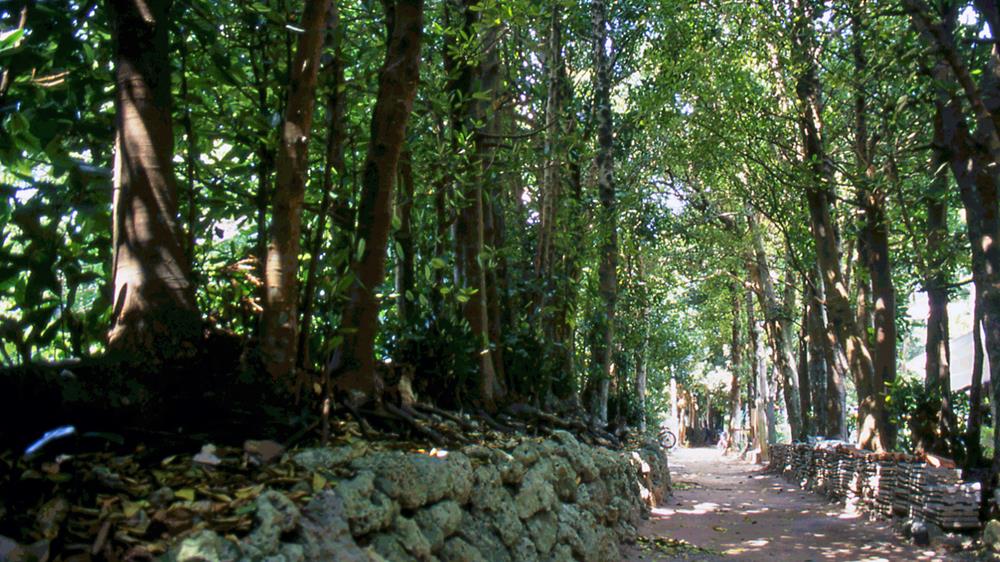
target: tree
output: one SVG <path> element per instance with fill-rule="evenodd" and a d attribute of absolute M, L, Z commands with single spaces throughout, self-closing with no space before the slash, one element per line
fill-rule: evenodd
<path fill-rule="evenodd" d="M 593 53 L 595 100 L 598 145 L 596 159 L 600 208 L 599 231 L 602 238 L 599 277 L 600 294 L 604 304 L 598 328 L 602 335 L 594 355 L 595 359 L 600 365 L 600 371 L 592 414 L 600 425 L 608 422 L 608 399 L 611 382 L 615 376 L 615 315 L 617 296 L 618 245 L 613 143 L 614 139 L 614 124 L 611 103 L 611 71 L 610 62 L 613 55 L 609 50 L 607 7 L 603 0 L 592 0 L 591 5 L 594 38 Z"/>
<path fill-rule="evenodd" d="M 351 270 L 355 277 L 349 291 L 341 329 L 343 341 L 327 362 L 326 373 L 333 379 L 336 388 L 364 399 L 380 399 L 383 384 L 375 372 L 374 344 L 378 321 L 378 302 L 375 292 L 385 276 L 385 259 L 391 221 L 393 194 L 406 127 L 409 120 L 418 83 L 423 23 L 423 2 L 419 0 L 385 2 L 387 36 L 385 61 L 379 74 L 379 87 L 371 122 L 371 138 L 363 167 L 357 230 L 358 245 L 351 262 Z"/>
<path fill-rule="evenodd" d="M 108 3 L 114 39 L 116 132 L 113 209 L 113 247 L 112 284 L 114 289 L 112 323 L 108 338 L 109 349 L 136 361 L 152 359 L 161 361 L 180 356 L 192 355 L 201 333 L 201 322 L 184 253 L 183 236 L 177 223 L 177 190 L 173 167 L 173 140 L 168 36 L 171 1 L 112 0 Z"/>
<path fill-rule="evenodd" d="M 302 24 L 304 32 L 300 35 L 290 76 L 288 95 L 276 163 L 276 187 L 272 203 L 272 218 L 264 270 L 264 300 L 261 318 L 261 356 L 266 369 L 273 377 L 284 377 L 294 369 L 297 356 L 296 347 L 298 343 L 298 277 L 302 206 L 308 167 L 308 153 L 316 95 L 317 80 L 330 0 L 308 0 L 303 11 Z"/>

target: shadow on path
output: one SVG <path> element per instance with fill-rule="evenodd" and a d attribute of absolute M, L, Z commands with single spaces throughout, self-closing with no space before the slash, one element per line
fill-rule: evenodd
<path fill-rule="evenodd" d="M 711 561 L 821 562 L 826 561 L 916 561 L 961 560 L 954 554 L 938 553 L 930 549 L 911 546 L 893 532 L 887 522 L 869 520 L 866 515 L 846 512 L 842 505 L 833 503 L 818 495 L 803 490 L 775 476 L 762 473 L 760 467 L 725 456 L 715 448 L 675 449 L 669 458 L 674 487 L 674 496 L 652 512 L 650 519 L 639 530 L 642 541 L 623 550 L 624 558 L 628 562 L 676 560 Z M 667 549 L 671 555 L 649 545 L 658 539 L 682 540 L 696 548 L 679 547 Z"/>

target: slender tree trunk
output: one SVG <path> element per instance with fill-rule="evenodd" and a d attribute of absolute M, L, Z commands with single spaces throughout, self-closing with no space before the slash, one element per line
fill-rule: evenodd
<path fill-rule="evenodd" d="M 616 367 L 614 361 L 618 250 L 616 198 L 615 193 L 613 152 L 614 133 L 610 94 L 611 88 L 611 73 L 610 62 L 612 55 L 609 51 L 607 9 L 604 0 L 591 0 L 594 43 L 595 101 L 597 117 L 598 146 L 596 158 L 599 198 L 601 204 L 599 231 L 601 238 L 601 260 L 599 268 L 599 291 L 604 304 L 604 313 L 601 319 L 604 336 L 600 351 L 602 368 L 596 415 L 599 424 L 607 424 L 607 403 L 609 386 L 616 373 Z"/>
<path fill-rule="evenodd" d="M 729 441 L 726 445 L 726 450 L 730 451 L 736 443 L 736 438 L 740 425 L 740 414 L 741 410 L 740 397 L 740 374 L 742 370 L 742 347 L 741 337 L 742 327 L 740 311 L 742 307 L 740 302 L 741 292 L 739 286 L 734 283 L 731 288 L 733 301 L 732 306 L 732 327 L 730 380 L 729 391 L 729 418 L 728 429 Z"/>
<path fill-rule="evenodd" d="M 116 94 L 115 99 L 117 140 L 114 171 L 113 218 L 113 309 L 108 341 L 109 350 L 136 361 L 164 359 L 192 355 L 201 333 L 200 317 L 184 253 L 183 235 L 177 223 L 178 207 L 176 181 L 173 168 L 173 139 L 168 35 L 171 2 L 167 0 L 111 0 L 108 4 L 111 15 L 114 48 Z"/>
<path fill-rule="evenodd" d="M 294 370 L 296 359 L 299 290 L 298 283 L 301 219 L 308 168 L 308 152 L 315 103 L 318 72 L 330 0 L 307 0 L 303 12 L 301 26 L 304 30 L 299 39 L 291 72 L 285 113 L 276 162 L 276 187 L 272 203 L 272 219 L 265 262 L 264 299 L 261 320 L 261 358 L 266 371 L 274 378 L 286 376 Z"/>
<path fill-rule="evenodd" d="M 401 187 L 397 204 L 399 223 L 395 236 L 401 250 L 397 256 L 396 273 L 397 312 L 405 330 L 415 329 L 415 303 L 411 300 L 416 282 L 415 275 L 415 251 L 412 228 L 412 213 L 414 201 L 414 179 L 412 167 L 412 156 L 408 150 L 403 150 L 399 164 Z"/>
<path fill-rule="evenodd" d="M 770 458 L 769 454 L 770 446 L 775 441 L 775 417 L 763 348 L 753 306 L 754 293 L 753 289 L 748 289 L 745 300 L 748 331 L 751 367 L 756 389 L 755 406 L 757 413 L 756 435 L 757 439 L 757 447 L 760 451 L 762 463 Z"/>
<path fill-rule="evenodd" d="M 582 273 L 576 250 L 583 240 L 581 215 L 584 207 L 583 198 L 583 159 L 581 147 L 590 140 L 589 127 L 577 139 L 577 122 L 575 116 L 568 112 L 562 118 L 565 122 L 566 138 L 575 139 L 566 147 L 567 163 L 567 180 L 566 217 L 561 226 L 567 233 L 569 247 L 560 251 L 563 267 L 563 277 L 557 287 L 560 294 L 555 332 L 557 342 L 562 353 L 561 367 L 554 385 L 554 395 L 559 398 L 576 398 L 576 358 L 575 323 L 571 322 L 575 312 L 579 285 Z M 574 92 L 571 82 L 564 77 L 560 82 L 565 91 L 561 99 L 567 107 L 572 107 Z"/>
<path fill-rule="evenodd" d="M 297 351 L 299 369 L 310 365 L 310 352 L 309 345 L 319 267 L 323 254 L 323 242 L 327 233 L 327 222 L 334 206 L 334 186 L 333 175 L 335 171 L 338 181 L 338 197 L 343 198 L 346 173 L 344 156 L 346 98 L 344 85 L 344 66 L 339 9 L 335 1 L 330 3 L 329 18 L 330 23 L 327 33 L 328 42 L 332 43 L 333 56 L 325 72 L 329 82 L 329 93 L 327 97 L 327 129 L 326 149 L 322 188 L 323 192 L 316 228 L 309 249 L 310 259 L 302 298 L 300 327 Z M 342 236 L 334 240 L 344 240 L 347 236 Z M 341 221 L 346 222 L 343 217 L 338 217 Z"/>
<path fill-rule="evenodd" d="M 561 16 L 559 3 L 553 3 L 549 32 L 548 47 L 546 58 L 548 89 L 545 108 L 545 136 L 543 152 L 545 158 L 542 184 L 537 241 L 535 256 L 536 293 L 534 307 L 539 313 L 544 336 L 551 339 L 553 329 L 545 314 L 545 302 L 554 290 L 554 278 L 553 265 L 555 257 L 554 240 L 557 219 L 560 206 L 562 180 L 559 148 L 561 131 L 558 125 L 562 121 L 561 108 L 561 97 L 562 57 Z"/>
<path fill-rule="evenodd" d="M 797 340 L 798 348 L 797 372 L 799 383 L 802 404 L 801 408 L 805 433 L 809 436 L 818 435 L 818 424 L 813 408 L 813 401 L 816 396 L 816 390 L 813 386 L 813 380 L 810 376 L 810 367 L 807 343 L 808 339 L 808 290 L 803 292 L 806 302 L 803 303 L 800 318 L 800 327 Z"/>
<path fill-rule="evenodd" d="M 802 338 L 797 338 L 794 327 L 793 316 L 798 305 L 797 301 L 796 280 L 796 272 L 791 266 L 791 257 L 786 260 L 786 266 L 784 274 L 784 294 L 783 299 L 786 322 L 784 329 L 788 352 L 796 379 L 798 383 L 798 393 L 800 408 L 801 429 L 800 433 L 803 440 L 813 434 L 814 426 L 809 416 L 812 395 L 810 382 L 805 369 L 805 365 L 801 365 L 796 362 L 796 344 Z"/>
<path fill-rule="evenodd" d="M 647 377 L 647 354 L 649 342 L 649 330 L 644 320 L 639 329 L 640 333 L 640 343 L 635 354 L 636 392 L 636 400 L 638 408 L 638 419 L 640 432 L 645 432 L 646 427 Z M 647 293 L 645 289 L 646 285 L 645 256 L 641 251 L 636 254 L 637 267 L 636 274 L 636 280 L 639 288 L 638 295 L 640 315 L 643 319 L 647 319 L 650 314 L 650 307 Z"/>
<path fill-rule="evenodd" d="M 185 136 L 186 152 L 185 150 L 186 207 L 185 252 L 186 266 L 189 270 L 193 269 L 197 222 L 197 213 L 195 183 L 196 171 L 196 164 L 200 158 L 191 114 L 187 73 L 187 48 L 181 40 L 181 96 L 184 100 L 183 127 Z"/>
<path fill-rule="evenodd" d="M 381 398 L 382 383 L 375 374 L 374 345 L 378 322 L 379 303 L 375 294 L 385 277 L 385 263 L 392 212 L 393 195 L 398 163 L 418 84 L 423 21 L 423 4 L 422 0 L 393 1 L 387 0 L 385 4 L 388 33 L 385 60 L 379 74 L 379 86 L 371 123 L 371 136 L 363 169 L 358 219 L 357 239 L 364 244 L 362 252 L 352 252 L 351 269 L 355 275 L 355 281 L 350 287 L 342 324 L 343 342 L 327 363 L 327 373 L 336 378 L 335 386 L 360 398 Z"/>
<path fill-rule="evenodd" d="M 830 435 L 829 411 L 828 406 L 827 369 L 824 351 L 825 330 L 823 326 L 821 303 L 817 297 L 813 284 L 817 281 L 811 275 L 804 284 L 803 292 L 806 297 L 802 329 L 804 333 L 807 358 L 807 369 L 812 391 L 812 404 L 814 412 L 814 429 L 817 435 L 824 436 Z"/>
<path fill-rule="evenodd" d="M 924 283 L 928 299 L 928 307 L 925 374 L 925 388 L 940 399 L 937 415 L 937 427 L 935 442 L 924 445 L 936 453 L 950 455 L 949 445 L 956 430 L 956 421 L 951 405 L 950 346 L 948 273 L 946 269 L 948 257 L 947 193 L 948 185 L 947 171 L 943 168 L 948 164 L 948 157 L 944 148 L 944 132 L 941 119 L 935 118 L 935 145 L 932 163 L 934 177 L 925 201 L 927 213 L 927 260 Z M 944 65 L 938 65 L 934 73 L 946 81 L 948 72 Z"/>
<path fill-rule="evenodd" d="M 486 263 L 484 259 L 485 235 L 485 214 L 489 203 L 484 200 L 484 184 L 493 151 L 492 142 L 481 128 L 483 121 L 489 121 L 498 86 L 497 29 L 491 28 L 480 36 L 480 24 L 483 8 L 479 0 L 463 0 L 457 10 L 462 23 L 460 31 L 470 37 L 478 37 L 477 43 L 484 48 L 478 59 L 460 61 L 450 86 L 456 98 L 452 108 L 453 144 L 457 150 L 471 151 L 458 178 L 458 183 L 463 195 L 463 204 L 458 212 L 455 224 L 455 274 L 458 286 L 464 289 L 466 299 L 461 308 L 463 316 L 469 324 L 475 343 L 473 360 L 478 366 L 477 392 L 480 404 L 488 411 L 496 411 L 496 402 L 503 397 L 504 391 L 498 376 L 491 347 Z M 471 135 L 475 146 L 462 146 L 460 139 Z"/>
<path fill-rule="evenodd" d="M 755 286 L 760 305 L 764 313 L 764 321 L 771 349 L 774 363 L 781 376 L 785 405 L 793 441 L 804 441 L 806 437 L 802 420 L 801 402 L 798 377 L 792 345 L 788 305 L 779 301 L 775 290 L 758 224 L 752 211 L 747 214 L 754 246 L 754 257 L 750 265 L 751 277 Z"/>
<path fill-rule="evenodd" d="M 978 466 L 982 461 L 981 433 L 982 413 L 982 400 L 984 361 L 984 353 L 982 337 L 982 313 L 978 293 L 975 298 L 975 307 L 973 328 L 974 358 L 970 389 L 969 410 L 965 439 L 966 449 L 966 467 L 970 468 Z"/>

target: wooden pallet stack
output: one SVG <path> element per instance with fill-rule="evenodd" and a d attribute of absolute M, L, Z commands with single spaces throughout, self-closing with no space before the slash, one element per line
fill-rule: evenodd
<path fill-rule="evenodd" d="M 980 527 L 979 514 L 979 508 L 982 486 L 978 483 L 931 484 L 925 487 L 922 515 L 927 520 L 946 530 L 953 530 L 976 529 Z"/>
<path fill-rule="evenodd" d="M 880 457 L 872 453 L 871 457 L 872 469 L 868 482 L 868 486 L 873 500 L 873 511 L 887 517 L 892 514 L 892 505 L 896 487 L 897 464 L 895 459 L 890 457 Z"/>
<path fill-rule="evenodd" d="M 832 499 L 845 501 L 854 508 L 884 516 L 897 516 L 922 519 L 948 530 L 961 530 L 979 527 L 979 508 L 982 491 L 979 483 L 963 483 L 959 469 L 941 464 L 940 459 L 917 457 L 895 453 L 874 453 L 860 450 L 848 443 L 828 441 L 813 446 L 804 444 L 779 444 L 772 446 L 769 470 L 797 483 L 800 487 L 824 494 Z"/>

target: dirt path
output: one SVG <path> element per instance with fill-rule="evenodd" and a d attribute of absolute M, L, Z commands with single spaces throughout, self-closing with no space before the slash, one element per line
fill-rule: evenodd
<path fill-rule="evenodd" d="M 956 560 L 955 554 L 939 554 L 929 549 L 910 546 L 892 531 L 888 523 L 869 521 L 866 516 L 846 513 L 842 505 L 831 503 L 819 495 L 804 491 L 777 477 L 760 473 L 760 468 L 724 456 L 714 448 L 677 449 L 670 457 L 671 471 L 675 487 L 674 496 L 653 512 L 639 532 L 646 540 L 625 550 L 625 560 L 630 562 L 663 560 L 800 562 L 851 561 L 911 561 Z M 672 547 L 673 555 L 663 554 L 662 549 L 649 548 L 650 541 L 657 539 L 681 539 L 698 549 Z"/>

